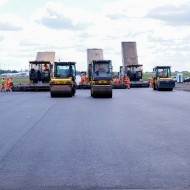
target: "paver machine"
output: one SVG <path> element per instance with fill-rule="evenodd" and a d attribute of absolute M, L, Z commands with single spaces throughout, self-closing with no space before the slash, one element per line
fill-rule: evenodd
<path fill-rule="evenodd" d="M 53 65 L 55 58 L 55 52 L 37 52 L 36 60 L 34 61 L 30 61 L 29 64 L 29 79 L 30 83 L 28 84 L 22 84 L 14 85 L 13 88 L 14 91 L 41 91 L 47 90 L 48 92 L 50 88 L 50 84 L 49 83 L 53 74 Z"/>
<path fill-rule="evenodd" d="M 88 66 L 88 73 L 90 82 L 91 90 L 91 96 L 94 98 L 112 98 L 112 89 L 113 83 L 112 66 L 112 62 L 109 60 L 94 60 Z"/>
<path fill-rule="evenodd" d="M 169 66 L 157 66 L 153 69 L 154 75 L 152 78 L 152 86 L 154 90 L 163 90 L 172 91 L 175 86 L 175 82 L 176 81 L 172 80 L 171 75 L 171 67 Z"/>
<path fill-rule="evenodd" d="M 142 81 L 143 75 L 143 68 L 142 70 L 143 65 L 139 65 L 138 63 L 138 65 L 128 64 L 129 65 L 125 65 L 124 70 L 124 75 L 127 75 L 130 79 L 131 82 L 130 82 L 131 87 L 149 87 L 149 81 Z"/>
<path fill-rule="evenodd" d="M 51 79 L 52 67 L 54 66 L 48 61 L 30 61 L 29 64 L 30 62 L 29 70 L 30 70 L 29 74 L 29 78 L 31 83 L 34 84 L 38 83 L 39 85 L 39 82 L 44 83 L 49 83 Z"/>
<path fill-rule="evenodd" d="M 75 95 L 76 89 L 76 63 L 74 62 L 55 62 L 54 65 L 54 75 L 51 80 L 50 83 L 50 91 L 51 97 L 71 97 Z"/>

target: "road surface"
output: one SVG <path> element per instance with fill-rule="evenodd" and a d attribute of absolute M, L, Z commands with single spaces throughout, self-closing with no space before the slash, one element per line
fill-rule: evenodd
<path fill-rule="evenodd" d="M 51 99 L 48 92 L 0 93 L 0 189 L 16 189 L 20 190 L 51 189 L 142 189 L 157 189 L 190 188 L 190 92 L 175 91 L 171 92 L 159 92 L 148 89 L 133 89 L 129 90 L 114 90 L 113 99 L 91 99 L 89 90 L 78 90 L 75 97 L 71 98 L 59 98 Z"/>

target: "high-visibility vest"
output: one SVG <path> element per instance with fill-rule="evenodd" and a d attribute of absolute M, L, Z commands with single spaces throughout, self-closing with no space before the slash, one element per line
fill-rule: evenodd
<path fill-rule="evenodd" d="M 10 86 L 14 85 L 13 84 L 13 83 L 12 79 L 8 79 L 10 80 L 8 81 Z"/>
<path fill-rule="evenodd" d="M 5 85 L 5 80 L 3 78 L 1 81 L 2 86 L 3 85 Z"/>

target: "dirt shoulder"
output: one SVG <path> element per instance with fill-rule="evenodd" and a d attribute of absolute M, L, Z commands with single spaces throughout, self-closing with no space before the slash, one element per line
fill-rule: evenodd
<path fill-rule="evenodd" d="M 176 83 L 175 90 L 184 91 L 186 91 L 190 92 L 190 83 Z"/>

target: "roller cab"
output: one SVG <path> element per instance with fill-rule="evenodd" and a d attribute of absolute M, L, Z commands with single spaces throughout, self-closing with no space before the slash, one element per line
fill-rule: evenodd
<path fill-rule="evenodd" d="M 154 90 L 163 90 L 172 91 L 175 86 L 175 82 L 176 81 L 172 80 L 171 73 L 171 67 L 169 66 L 158 66 L 153 69 L 154 73 L 153 80 L 153 84 L 152 86 Z"/>
<path fill-rule="evenodd" d="M 97 61 L 92 61 L 91 65 L 90 66 L 91 69 L 89 73 L 90 73 L 90 78 L 91 92 L 91 96 L 94 98 L 112 98 L 113 79 L 112 70 L 112 64 L 110 60 L 101 60 Z"/>
<path fill-rule="evenodd" d="M 54 77 L 52 77 L 50 84 L 50 91 L 51 97 L 71 97 L 75 95 L 76 89 L 76 63 L 74 62 L 55 62 L 54 65 Z"/>

